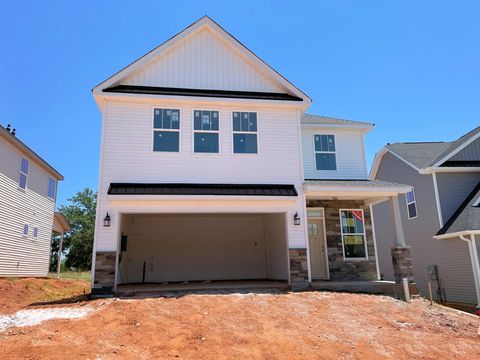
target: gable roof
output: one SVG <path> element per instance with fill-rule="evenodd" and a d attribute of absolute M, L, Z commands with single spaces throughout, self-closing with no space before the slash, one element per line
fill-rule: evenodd
<path fill-rule="evenodd" d="M 95 95 L 99 95 L 106 89 L 118 85 L 126 77 L 140 67 L 148 63 L 160 55 L 165 51 L 173 47 L 188 36 L 200 29 L 207 28 L 220 36 L 223 40 L 228 42 L 244 55 L 247 59 L 254 63 L 259 69 L 267 74 L 288 91 L 292 95 L 300 98 L 304 101 L 310 103 L 311 99 L 304 93 L 260 58 L 208 16 L 205 16 L 200 19 L 149 52 L 125 67 L 99 84 L 92 90 Z"/>
<path fill-rule="evenodd" d="M 366 122 L 355 121 L 351 120 L 336 118 L 324 116 L 309 114 L 303 114 L 301 122 L 304 124 L 314 124 L 337 125 L 343 125 L 355 127 L 372 128 L 374 124 Z"/>
<path fill-rule="evenodd" d="M 404 143 L 387 144 L 386 148 L 413 165 L 420 169 L 427 167 L 437 158 L 439 153 L 445 151 L 450 145 L 450 143 L 440 142 L 408 142 Z"/>
<path fill-rule="evenodd" d="M 480 196 L 480 182 L 477 185 L 447 222 L 439 231 L 436 235 L 440 235 L 468 231 L 480 230 L 480 205 L 477 203 Z"/>
<path fill-rule="evenodd" d="M 471 161 L 468 163 L 460 161 L 448 162 L 449 159 L 464 148 L 480 137 L 480 127 L 477 127 L 459 138 L 451 142 L 408 142 L 388 144 L 381 149 L 376 155 L 371 169 L 370 176 L 371 179 L 375 178 L 382 158 L 388 152 L 392 154 L 412 167 L 416 170 L 420 172 L 424 171 L 428 172 L 428 168 L 436 168 L 441 167 L 445 168 L 464 167 L 476 167 L 475 162 Z"/>
<path fill-rule="evenodd" d="M 15 136 L 8 131 L 0 124 L 0 137 L 4 138 L 5 140 L 20 151 L 24 155 L 28 157 L 39 165 L 51 175 L 58 180 L 64 180 L 64 177 L 35 152 Z"/>

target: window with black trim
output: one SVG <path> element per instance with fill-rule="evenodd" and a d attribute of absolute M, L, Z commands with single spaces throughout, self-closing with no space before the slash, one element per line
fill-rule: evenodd
<path fill-rule="evenodd" d="M 179 152 L 180 122 L 180 109 L 166 109 L 154 108 L 153 135 L 153 151 L 158 152 Z"/>
<path fill-rule="evenodd" d="M 29 161 L 26 159 L 22 157 L 21 161 L 21 165 L 19 175 L 19 186 L 20 188 L 25 190 L 27 186 L 27 182 L 29 167 Z"/>
<path fill-rule="evenodd" d="M 405 194 L 406 201 L 407 205 L 407 214 L 409 219 L 413 219 L 417 217 L 417 212 L 416 199 L 415 194 L 413 186 L 411 191 Z"/>
<path fill-rule="evenodd" d="M 340 210 L 341 224 L 341 228 L 342 242 L 344 250 L 344 258 L 366 258 L 365 226 L 364 225 L 364 214 L 362 209 L 355 209 L 351 210 Z"/>
<path fill-rule="evenodd" d="M 314 134 L 314 144 L 315 156 L 316 170 L 337 170 L 336 162 L 336 158 L 335 135 L 318 134 Z"/>
<path fill-rule="evenodd" d="M 194 153 L 219 153 L 219 111 L 203 110 L 194 110 Z"/>
<path fill-rule="evenodd" d="M 257 124 L 257 112 L 233 112 L 232 116 L 233 128 L 233 152 L 240 154 L 254 154 L 258 153 Z"/>

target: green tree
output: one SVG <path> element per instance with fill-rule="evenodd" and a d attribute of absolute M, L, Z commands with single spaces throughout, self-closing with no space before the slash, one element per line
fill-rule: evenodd
<path fill-rule="evenodd" d="M 63 245 L 65 256 L 65 264 L 67 268 L 74 267 L 78 270 L 90 270 L 91 266 L 93 243 L 95 223 L 96 203 L 96 192 L 89 188 L 85 189 L 76 193 L 72 198 L 68 199 L 70 204 L 60 206 L 59 210 L 65 217 L 70 224 L 71 230 L 65 234 Z M 52 240 L 52 248 L 58 249 L 58 241 Z"/>

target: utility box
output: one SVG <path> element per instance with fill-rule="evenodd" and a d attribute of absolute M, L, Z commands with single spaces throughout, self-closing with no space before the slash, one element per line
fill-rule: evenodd
<path fill-rule="evenodd" d="M 427 267 L 428 279 L 431 281 L 438 281 L 439 277 L 438 276 L 438 266 L 436 265 L 428 265 Z"/>

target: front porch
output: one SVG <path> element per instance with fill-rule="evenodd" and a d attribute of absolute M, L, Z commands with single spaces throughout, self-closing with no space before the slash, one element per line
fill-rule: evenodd
<path fill-rule="evenodd" d="M 406 277 L 412 284 L 413 275 L 409 249 L 405 243 L 398 204 L 398 195 L 410 191 L 410 186 L 380 181 L 358 180 L 307 180 L 304 188 L 306 197 L 310 278 L 312 287 L 316 288 L 343 291 L 377 292 L 395 295 L 398 287 L 394 285 Z M 382 282 L 379 270 L 376 248 L 375 224 L 372 211 L 372 205 L 386 201 L 390 201 L 395 217 L 395 229 L 391 230 L 396 234 L 395 241 L 392 245 L 392 264 L 396 277 L 396 282 Z"/>

